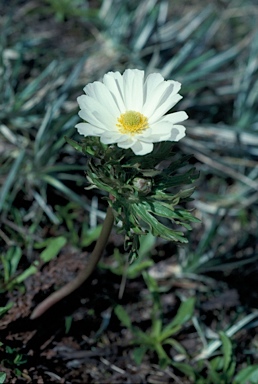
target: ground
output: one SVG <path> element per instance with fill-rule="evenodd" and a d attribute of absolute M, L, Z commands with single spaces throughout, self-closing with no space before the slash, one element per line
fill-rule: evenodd
<path fill-rule="evenodd" d="M 235 372 L 257 363 L 257 179 L 257 92 L 251 87 L 257 83 L 257 62 L 256 45 L 251 43 L 257 6 L 250 0 L 247 6 L 240 1 L 214 1 L 206 8 L 206 2 L 156 2 L 76 1 L 40 1 L 11 0 L 3 2 L 4 12 L 0 19 L 2 60 L 1 64 L 2 84 L 0 88 L 3 104 L 0 108 L 1 127 L 0 156 L 0 198 L 1 284 L 0 312 L 1 318 L 0 373 L 7 373 L 5 383 L 125 383 L 232 384 Z M 100 264 L 85 284 L 38 319 L 30 320 L 32 309 L 51 293 L 73 279 L 84 266 L 97 238 L 96 225 L 101 225 L 106 208 L 102 193 L 96 190 L 85 191 L 85 157 L 66 144 L 64 136 L 73 137 L 78 109 L 76 98 L 86 83 L 97 80 L 110 70 L 123 70 L 127 67 L 150 68 L 182 81 L 184 97 L 181 105 L 189 114 L 187 138 L 174 148 L 180 153 L 194 155 L 190 162 L 200 174 L 192 200 L 187 206 L 199 220 L 186 235 L 189 241 L 186 246 L 148 237 L 139 262 L 128 266 L 123 244 L 125 238 L 114 228 Z M 172 341 L 163 347 L 173 363 L 164 368 L 154 348 L 148 350 L 141 362 L 137 365 L 139 330 L 148 335 L 152 326 L 160 321 L 164 327 L 175 319 L 181 304 L 192 298 L 196 301 L 193 312 L 176 330 Z M 47 246 L 57 239 L 63 244 L 52 254 Z M 123 307 L 133 326 L 128 325 L 128 318 L 116 312 Z M 207 352 L 214 341 L 221 340 L 213 352 Z M 166 3 L 168 23 L 162 26 Z M 254 384 L 258 382 L 250 379 L 235 384 Z M 197 358 L 203 350 L 208 354 L 202 359 Z"/>
<path fill-rule="evenodd" d="M 132 334 L 120 324 L 113 311 L 114 302 L 119 302 L 126 309 L 135 325 L 146 331 L 150 326 L 151 300 L 142 277 L 127 281 L 122 299 L 118 301 L 118 294 L 121 281 L 121 277 L 101 268 L 97 269 L 87 283 L 69 297 L 35 321 L 29 319 L 32 309 L 38 303 L 57 286 L 74 277 L 76 272 L 82 267 L 87 256 L 87 251 L 81 254 L 68 248 L 60 256 L 41 271 L 26 280 L 26 295 L 21 291 L 9 292 L 9 300 L 16 303 L 1 322 L 1 334 L 11 350 L 1 356 L 6 360 L 2 371 L 7 372 L 10 383 L 34 382 L 41 383 L 53 382 L 68 383 L 125 383 L 189 383 L 177 370 L 170 368 L 160 369 L 155 354 L 151 352 L 138 367 L 132 357 Z M 235 309 L 240 303 L 238 291 L 233 288 L 229 288 L 225 282 L 211 279 L 209 293 L 205 284 L 187 279 L 179 279 L 170 274 L 176 266 L 174 257 L 169 255 L 171 249 L 163 245 L 158 248 L 162 256 L 158 252 L 154 256 L 158 261 L 149 272 L 158 279 L 159 283 L 166 291 L 162 298 L 165 321 L 173 318 L 179 305 L 179 296 L 188 296 L 195 293 L 198 303 L 197 313 L 208 326 L 214 329 L 218 321 L 221 326 L 228 323 Z M 177 338 L 191 355 L 200 341 L 192 325 L 188 324 Z M 238 343 L 239 356 L 252 336 L 243 330 L 234 341 Z M 170 353 L 180 360 L 180 356 L 171 349 Z M 103 263 L 112 262 L 111 258 L 107 255 Z M 19 354 L 19 364 L 14 363 Z M 18 378 L 16 369 L 21 370 Z"/>

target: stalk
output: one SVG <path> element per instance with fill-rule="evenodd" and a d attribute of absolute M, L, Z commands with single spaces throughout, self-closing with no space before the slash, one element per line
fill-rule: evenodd
<path fill-rule="evenodd" d="M 114 218 L 113 212 L 111 207 L 108 207 L 105 219 L 103 223 L 102 229 L 93 251 L 90 256 L 86 265 L 82 271 L 70 282 L 49 296 L 34 309 L 30 317 L 31 319 L 35 319 L 39 317 L 44 313 L 51 307 L 64 298 L 69 295 L 83 284 L 88 278 L 94 270 L 100 259 L 103 252 L 105 248 L 113 226 Z"/>

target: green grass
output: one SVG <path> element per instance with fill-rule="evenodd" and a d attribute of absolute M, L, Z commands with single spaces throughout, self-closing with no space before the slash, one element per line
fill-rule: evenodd
<path fill-rule="evenodd" d="M 181 81 L 184 98 L 179 107 L 188 111 L 187 136 L 177 147 L 182 153 L 194 155 L 194 163 L 200 173 L 193 201 L 188 205 L 201 220 L 188 235 L 189 243 L 177 249 L 175 281 L 197 282 L 202 292 L 193 289 L 192 294 L 211 296 L 216 292 L 216 280 L 234 286 L 241 293 L 251 297 L 226 316 L 229 323 L 224 323 L 214 310 L 211 325 L 200 316 L 197 299 L 195 313 L 189 320 L 199 341 L 190 356 L 186 351 L 181 362 L 170 362 L 189 382 L 237 384 L 258 383 L 255 350 L 238 355 L 236 341 L 240 330 L 256 328 L 257 313 L 253 311 L 252 287 L 248 288 L 248 277 L 257 266 L 258 170 L 257 163 L 258 123 L 258 34 L 256 30 L 257 8 L 254 1 L 213 1 L 210 5 L 181 1 L 91 1 L 88 8 L 83 1 L 48 1 L 19 6 L 14 0 L 5 5 L 5 13 L 0 20 L 1 33 L 0 42 L 1 99 L 0 114 L 0 189 L 1 293 L 20 284 L 42 264 L 56 257 L 66 241 L 79 248 L 89 245 L 95 239 L 97 232 L 86 223 L 89 218 L 102 219 L 104 207 L 97 191 L 95 195 L 100 202 L 97 210 L 91 203 L 92 196 L 85 193 L 85 159 L 68 144 L 64 137 L 76 137 L 74 125 L 78 122 L 76 98 L 87 82 L 96 80 L 109 70 L 123 71 L 127 67 L 144 69 L 148 72 L 159 71 L 164 77 Z M 133 264 L 128 270 L 130 279 L 139 277 L 143 270 L 154 266 L 149 248 L 141 257 L 138 270 Z M 117 274 L 123 275 L 123 255 L 114 251 L 115 266 L 103 266 Z M 58 246 L 47 257 L 48 245 L 56 241 Z M 162 324 L 162 308 L 159 309 L 158 325 Z M 148 346 L 142 341 L 143 352 L 147 352 Z M 246 285 L 244 292 L 241 283 L 242 276 Z M 158 243 L 151 242 L 153 250 Z M 211 332 L 213 340 L 206 337 Z M 168 288 L 173 283 L 168 279 Z M 8 304 L 2 303 L 2 310 Z"/>

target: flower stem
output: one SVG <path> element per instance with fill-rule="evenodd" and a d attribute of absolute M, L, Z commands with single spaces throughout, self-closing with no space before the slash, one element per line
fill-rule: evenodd
<path fill-rule="evenodd" d="M 102 229 L 93 251 L 89 258 L 87 263 L 83 270 L 71 281 L 57 291 L 53 293 L 49 296 L 33 310 L 30 319 L 36 319 L 48 310 L 48 309 L 78 288 L 84 283 L 94 270 L 100 259 L 107 242 L 113 226 L 114 218 L 112 208 L 108 207 L 105 219 L 103 223 Z"/>

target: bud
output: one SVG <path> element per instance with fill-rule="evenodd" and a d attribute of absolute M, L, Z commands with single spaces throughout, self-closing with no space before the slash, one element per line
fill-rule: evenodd
<path fill-rule="evenodd" d="M 151 180 L 149 179 L 148 179 L 138 178 L 138 177 L 133 179 L 133 185 L 136 191 L 138 191 L 140 194 L 145 195 L 149 194 L 151 192 L 152 184 Z"/>

